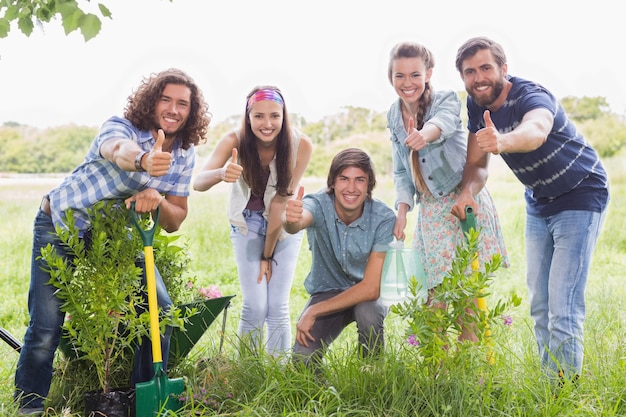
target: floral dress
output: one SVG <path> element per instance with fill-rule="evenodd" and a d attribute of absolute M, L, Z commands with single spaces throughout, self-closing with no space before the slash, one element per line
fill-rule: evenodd
<path fill-rule="evenodd" d="M 441 283 L 445 275 L 450 269 L 453 260 L 456 254 L 456 247 L 462 244 L 467 240 L 462 230 L 460 220 L 451 213 L 451 209 L 459 195 L 460 187 L 458 186 L 442 198 L 435 199 L 430 192 L 422 193 L 419 206 L 419 213 L 412 241 L 412 246 L 417 249 L 421 257 L 429 289 L 434 287 Z M 476 229 L 480 230 L 478 251 L 481 269 L 484 269 L 484 264 L 492 259 L 493 254 L 500 254 L 503 258 L 502 267 L 509 267 L 508 256 L 497 213 L 492 199 L 487 189 L 483 189 L 475 198 L 479 206 L 475 214 Z"/>

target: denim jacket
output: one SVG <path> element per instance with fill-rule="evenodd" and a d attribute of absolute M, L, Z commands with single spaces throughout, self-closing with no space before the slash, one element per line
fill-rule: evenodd
<path fill-rule="evenodd" d="M 441 131 L 441 136 L 419 151 L 420 168 L 425 182 L 434 198 L 440 198 L 448 194 L 461 182 L 467 154 L 467 134 L 463 128 L 460 116 L 461 102 L 454 91 L 434 91 L 432 98 L 432 103 L 425 115 L 425 124 L 431 123 L 437 126 Z M 420 199 L 412 174 L 410 155 L 410 150 L 404 143 L 407 135 L 402 118 L 401 101 L 399 99 L 392 104 L 387 116 L 387 126 L 390 130 L 392 145 L 392 154 L 394 173 L 394 185 L 396 193 L 395 207 L 397 211 L 400 202 L 409 205 L 409 212 Z"/>

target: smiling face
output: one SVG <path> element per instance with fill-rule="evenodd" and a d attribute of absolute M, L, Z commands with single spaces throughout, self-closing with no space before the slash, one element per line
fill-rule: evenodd
<path fill-rule="evenodd" d="M 259 141 L 266 144 L 273 143 L 282 128 L 283 122 L 283 108 L 281 104 L 275 101 L 269 100 L 256 101 L 250 108 L 249 113 L 249 120 L 252 131 Z"/>
<path fill-rule="evenodd" d="M 462 63 L 461 74 L 466 90 L 476 103 L 491 110 L 495 110 L 501 107 L 506 97 L 501 94 L 505 90 L 507 64 L 503 64 L 502 69 L 496 62 L 491 52 L 487 49 L 481 49 L 472 56 L 466 59 Z"/>
<path fill-rule="evenodd" d="M 155 108 L 155 117 L 156 125 L 163 129 L 166 137 L 174 135 L 183 128 L 189 116 L 191 109 L 191 91 L 187 86 L 180 84 L 167 84 L 164 89 Z"/>
<path fill-rule="evenodd" d="M 351 166 L 344 169 L 335 179 L 333 185 L 335 201 L 334 203 L 335 209 L 339 217 L 345 224 L 349 224 L 360 217 L 363 211 L 364 202 L 368 196 L 369 177 L 365 171 L 357 167 Z"/>
<path fill-rule="evenodd" d="M 410 108 L 411 105 L 417 105 L 418 101 L 424 92 L 426 84 L 430 79 L 432 75 L 432 68 L 427 69 L 422 57 L 407 58 L 403 57 L 392 60 L 391 77 L 393 87 L 400 99 Z"/>

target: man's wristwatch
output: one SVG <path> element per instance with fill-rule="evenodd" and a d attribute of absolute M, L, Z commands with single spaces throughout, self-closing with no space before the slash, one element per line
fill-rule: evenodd
<path fill-rule="evenodd" d="M 141 163 L 141 161 L 143 156 L 149 152 L 143 150 L 139 152 L 138 153 L 135 158 L 135 167 L 136 171 L 141 172 L 146 171 L 142 168 Z"/>

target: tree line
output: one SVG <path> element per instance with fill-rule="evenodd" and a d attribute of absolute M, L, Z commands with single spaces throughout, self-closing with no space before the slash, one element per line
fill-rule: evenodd
<path fill-rule="evenodd" d="M 81 162 L 98 131 L 98 127 L 67 125 L 43 129 L 22 125 L 17 122 L 6 122 L 0 128 L 0 173 L 27 173 L 41 174 L 69 172 Z M 347 106 L 336 114 L 327 116 L 318 121 L 310 122 L 298 114 L 290 114 L 290 122 L 311 138 L 315 145 L 315 151 L 306 173 L 307 176 L 322 177 L 326 175 L 329 162 L 339 150 L 349 146 L 356 146 L 364 149 L 370 154 L 380 175 L 392 174 L 391 147 L 386 121 L 386 112 L 376 112 L 366 108 Z M 611 112 L 604 97 L 565 97 L 560 102 L 580 130 L 603 158 L 609 158 L 626 146 L 626 123 L 624 117 Z M 206 143 L 196 147 L 199 159 L 207 157 L 215 144 L 227 131 L 240 126 L 241 118 L 240 114 L 211 125 Z M 463 91 L 459 96 L 464 104 L 466 95 Z M 461 113 L 465 116 L 465 108 Z"/>

